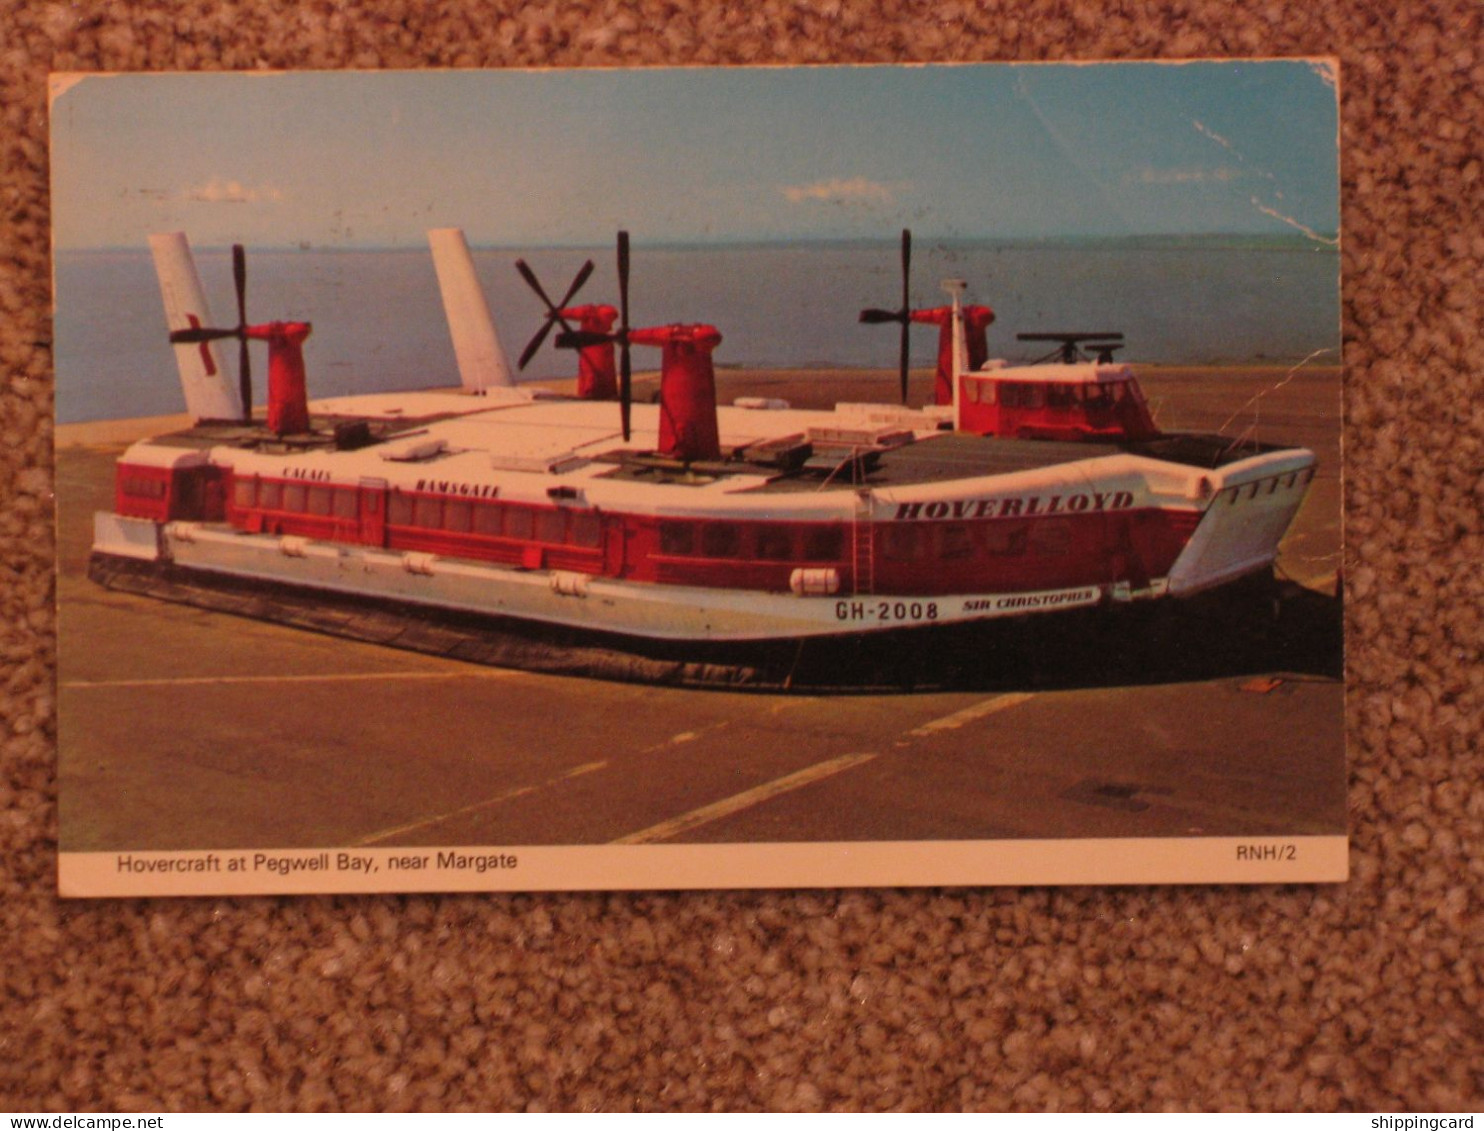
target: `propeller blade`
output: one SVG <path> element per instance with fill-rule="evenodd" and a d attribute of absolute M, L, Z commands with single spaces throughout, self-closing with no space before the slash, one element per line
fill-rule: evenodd
<path fill-rule="evenodd" d="M 587 280 L 594 270 L 594 262 L 588 259 L 580 269 L 558 307 L 558 309 L 564 309 L 570 304 L 571 300 Z"/>
<path fill-rule="evenodd" d="M 556 347 L 563 349 L 579 349 L 614 341 L 615 335 L 595 331 L 565 330 L 559 334 L 555 340 Z"/>
<path fill-rule="evenodd" d="M 245 299 L 246 273 L 245 248 L 243 244 L 233 244 L 232 249 L 232 269 L 238 316 L 237 336 L 240 342 L 239 357 L 239 392 L 242 405 L 242 420 L 249 423 L 252 418 L 252 390 L 250 368 L 250 354 L 246 332 L 246 303 Z"/>
<path fill-rule="evenodd" d="M 910 265 L 911 257 L 911 236 L 910 229 L 904 228 L 902 232 L 901 245 L 902 279 L 902 309 L 904 313 L 908 310 L 910 305 L 909 296 Z"/>
<path fill-rule="evenodd" d="M 523 259 L 517 259 L 515 265 L 517 270 L 529 286 L 549 309 L 553 309 L 554 305 L 529 266 Z"/>
<path fill-rule="evenodd" d="M 630 425 L 632 393 L 632 375 L 630 353 L 626 336 L 621 345 L 620 390 L 622 435 L 625 442 L 629 442 L 631 431 Z"/>
<path fill-rule="evenodd" d="M 245 249 L 242 244 L 234 244 L 232 248 L 232 257 L 233 275 L 237 304 L 239 330 L 246 326 L 246 311 L 245 294 L 246 276 Z"/>
<path fill-rule="evenodd" d="M 539 350 L 555 323 L 549 317 L 541 326 L 537 332 L 528 343 L 518 360 L 518 369 L 523 370 Z M 560 336 L 557 345 L 561 345 Z"/>
<path fill-rule="evenodd" d="M 904 319 L 901 327 L 900 350 L 900 398 L 903 405 L 907 404 L 909 371 L 909 322 Z"/>
<path fill-rule="evenodd" d="M 905 405 L 907 401 L 909 372 L 910 286 L 911 234 L 909 229 L 903 228 L 901 239 L 902 289 L 900 356 L 900 392 L 901 402 Z"/>
<path fill-rule="evenodd" d="M 238 336 L 237 330 L 192 327 L 174 331 L 169 334 L 169 340 L 173 343 L 199 344 Z"/>
<path fill-rule="evenodd" d="M 899 361 L 901 403 L 906 403 L 908 390 L 910 331 L 912 313 L 910 302 L 911 230 L 904 227 L 901 235 L 902 304 L 898 310 L 892 311 L 876 308 L 863 309 L 859 313 L 859 321 L 864 324 L 899 323 L 901 327 Z"/>
<path fill-rule="evenodd" d="M 618 233 L 617 248 L 617 266 L 619 278 L 622 321 L 622 326 L 625 331 L 629 328 L 628 313 L 628 293 L 630 262 L 629 233 L 621 229 Z"/>
<path fill-rule="evenodd" d="M 239 369 L 239 379 L 240 393 L 243 409 L 242 416 L 243 422 L 251 422 L 252 416 L 252 390 L 249 361 L 250 355 L 248 339 L 245 334 L 240 336 Z"/>
<path fill-rule="evenodd" d="M 617 238 L 617 265 L 620 293 L 620 328 L 618 336 L 620 351 L 620 400 L 622 435 L 624 441 L 628 442 L 631 435 L 632 373 L 629 338 L 630 325 L 628 300 L 630 259 L 629 233 L 625 230 L 619 230 Z"/>

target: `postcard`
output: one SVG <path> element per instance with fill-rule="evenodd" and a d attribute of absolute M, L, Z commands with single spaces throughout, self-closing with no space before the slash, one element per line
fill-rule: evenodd
<path fill-rule="evenodd" d="M 61 894 L 69 896 L 906 885 L 1338 882 L 1347 875 L 1342 639 L 1337 65 L 1327 59 L 1240 62 L 53 76 L 51 97 L 56 334 Z"/>

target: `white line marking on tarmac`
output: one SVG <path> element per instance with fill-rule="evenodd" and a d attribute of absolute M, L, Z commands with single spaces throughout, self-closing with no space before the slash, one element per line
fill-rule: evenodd
<path fill-rule="evenodd" d="M 567 780 L 605 768 L 608 764 L 605 760 L 581 764 L 563 774 L 559 780 Z"/>
<path fill-rule="evenodd" d="M 521 786 L 457 809 L 372 834 L 354 842 L 352 846 L 368 846 L 395 836 L 436 825 L 446 820 L 498 805 L 574 778 L 603 769 L 609 764 L 605 760 L 581 764 L 538 785 Z"/>
<path fill-rule="evenodd" d="M 178 677 L 111 680 L 86 680 L 64 681 L 60 686 L 68 688 L 116 688 L 166 686 L 277 683 L 347 682 L 360 681 L 456 679 L 460 678 L 493 679 L 511 678 L 521 673 L 512 670 L 495 669 L 487 671 L 328 673 L 324 674 Z"/>
<path fill-rule="evenodd" d="M 733 814 L 775 797 L 870 761 L 878 756 L 874 753 L 858 753 L 841 756 L 806 768 L 794 773 L 612 841 L 616 845 L 649 843 L 666 839 Z"/>
<path fill-rule="evenodd" d="M 968 723 L 1018 705 L 1034 697 L 1033 693 L 1007 693 L 984 701 L 917 727 L 908 733 L 911 737 L 924 737 L 946 730 L 958 729 Z"/>

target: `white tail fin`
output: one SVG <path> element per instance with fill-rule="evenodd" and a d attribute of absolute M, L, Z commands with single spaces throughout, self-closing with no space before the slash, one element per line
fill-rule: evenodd
<path fill-rule="evenodd" d="M 471 255 L 462 230 L 455 228 L 429 230 L 428 237 L 463 386 L 466 391 L 475 392 L 494 386 L 513 386 L 509 363 L 499 342 L 484 293 L 478 281 Z"/>
<path fill-rule="evenodd" d="M 211 318 L 185 233 L 176 232 L 149 236 L 149 242 L 161 290 L 169 331 L 212 325 Z M 175 350 L 187 411 L 196 419 L 234 419 L 240 415 L 237 394 L 226 372 L 216 342 L 196 344 L 177 343 Z"/>

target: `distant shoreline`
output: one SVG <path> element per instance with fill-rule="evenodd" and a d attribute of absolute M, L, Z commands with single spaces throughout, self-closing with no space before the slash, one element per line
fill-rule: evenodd
<path fill-rule="evenodd" d="M 1285 252 L 1340 251 L 1340 233 L 1323 231 L 1311 235 L 1288 231 L 1272 233 L 1234 233 L 975 237 L 914 233 L 914 243 L 920 251 L 945 247 L 963 251 L 1004 249 L 1147 251 L 1243 250 Z M 736 251 L 804 249 L 896 249 L 899 236 L 849 239 L 794 238 L 740 239 L 728 241 L 667 240 L 635 232 L 635 243 L 650 251 Z M 326 243 L 255 243 L 250 250 L 268 254 L 322 253 L 327 254 L 427 254 L 426 242 L 413 241 L 387 245 L 341 245 Z M 475 243 L 470 246 L 474 252 L 612 252 L 612 243 Z M 147 252 L 146 244 L 56 248 L 56 255 L 121 255 Z M 223 255 L 230 253 L 230 245 L 202 244 L 193 248 L 198 254 Z"/>

